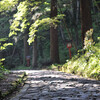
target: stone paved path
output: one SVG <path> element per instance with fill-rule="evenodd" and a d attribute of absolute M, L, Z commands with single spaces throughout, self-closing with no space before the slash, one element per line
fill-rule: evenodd
<path fill-rule="evenodd" d="M 76 75 L 67 74 L 62 72 L 54 71 L 42 71 L 36 70 L 38 71 L 26 71 L 28 74 L 28 78 L 26 82 L 24 87 L 23 88 L 16 97 L 15 97 L 10 100 L 100 100 L 100 81 L 90 80 L 85 79 L 80 77 L 74 76 Z"/>

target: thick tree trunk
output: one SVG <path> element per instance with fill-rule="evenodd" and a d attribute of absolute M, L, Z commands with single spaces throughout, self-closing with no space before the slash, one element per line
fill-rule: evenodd
<path fill-rule="evenodd" d="M 91 13 L 91 9 L 90 0 L 80 0 L 80 7 L 81 21 L 81 25 L 82 37 L 82 41 L 84 44 L 84 40 L 86 31 L 88 31 L 91 27 L 92 29 L 92 22 Z"/>
<path fill-rule="evenodd" d="M 78 46 L 78 39 L 79 41 L 78 35 L 78 31 L 77 26 L 79 22 L 79 0 L 73 0 L 72 4 L 73 10 L 73 24 L 75 32 L 76 38 L 76 43 Z"/>
<path fill-rule="evenodd" d="M 80 12 L 80 0 L 75 1 L 77 2 L 77 6 L 76 17 L 76 26 L 79 22 L 79 18 Z"/>
<path fill-rule="evenodd" d="M 51 24 L 50 31 L 50 56 L 52 63 L 59 63 L 59 53 L 58 40 L 58 32 L 57 27 L 56 27 L 52 25 Z M 51 0 L 51 18 L 58 16 L 57 15 L 57 0 Z"/>
<path fill-rule="evenodd" d="M 43 57 L 44 59 L 43 50 L 43 46 L 42 39 L 40 37 L 39 44 L 39 49 L 38 53 L 42 59 Z"/>
<path fill-rule="evenodd" d="M 33 44 L 33 48 L 32 61 L 32 68 L 36 68 L 38 64 L 37 63 L 38 56 L 37 45 L 37 37 L 36 37 Z"/>
<path fill-rule="evenodd" d="M 24 53 L 25 59 L 28 55 L 29 57 L 29 46 L 27 41 L 28 39 L 28 34 L 25 34 L 24 39 Z"/>
<path fill-rule="evenodd" d="M 28 33 L 24 32 L 26 33 L 24 37 L 24 55 L 23 64 L 27 66 L 30 66 L 30 64 L 24 63 L 27 61 L 27 57 L 30 56 L 29 53 L 29 45 L 27 41 L 28 39 Z"/>

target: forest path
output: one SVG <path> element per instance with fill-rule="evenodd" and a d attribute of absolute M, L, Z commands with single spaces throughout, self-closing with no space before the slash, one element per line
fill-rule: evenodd
<path fill-rule="evenodd" d="M 87 79 L 74 75 L 61 72 L 48 70 L 32 70 L 34 71 L 29 70 L 31 71 L 26 71 L 27 74 L 28 72 L 28 77 L 26 81 L 24 86 L 16 96 L 17 97 L 14 97 L 10 100 L 100 100 L 100 81 L 91 80 Z"/>

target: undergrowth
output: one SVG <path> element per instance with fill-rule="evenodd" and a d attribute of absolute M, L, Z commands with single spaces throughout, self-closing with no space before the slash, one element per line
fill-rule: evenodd
<path fill-rule="evenodd" d="M 100 80 L 100 37 L 98 37 L 99 42 L 95 44 L 92 39 L 91 37 L 92 37 L 93 30 L 91 30 L 87 32 L 86 35 L 85 39 L 84 44 L 85 45 L 83 49 L 79 51 L 77 55 L 74 56 L 71 60 L 67 60 L 67 62 L 62 66 L 61 71 L 62 71 L 66 72 L 80 75 L 84 77 L 93 78 L 99 80 Z M 83 53 L 84 52 L 86 53 Z"/>

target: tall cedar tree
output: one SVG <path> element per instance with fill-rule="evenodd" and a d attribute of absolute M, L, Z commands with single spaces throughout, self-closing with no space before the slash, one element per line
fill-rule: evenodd
<path fill-rule="evenodd" d="M 33 43 L 33 48 L 32 61 L 32 68 L 36 68 L 38 65 L 37 61 L 38 57 L 37 42 L 37 37 L 36 37 Z"/>
<path fill-rule="evenodd" d="M 80 7 L 81 21 L 81 26 L 82 36 L 82 40 L 83 44 L 84 44 L 84 40 L 86 31 L 88 31 L 91 27 L 92 29 L 92 24 L 91 11 L 91 5 L 90 0 L 80 0 Z M 84 45 L 83 45 L 83 46 L 84 46 Z"/>
<path fill-rule="evenodd" d="M 75 30 L 76 36 L 76 40 L 77 46 L 79 44 L 78 41 L 79 43 L 78 32 L 77 27 L 79 14 L 79 0 L 72 0 L 73 13 L 73 25 Z"/>
<path fill-rule="evenodd" d="M 26 28 L 24 35 L 25 33 L 24 38 L 24 63 L 26 61 L 26 57 L 29 56 L 29 45 L 27 41 L 29 37 L 28 38 L 29 28 L 28 26 L 27 29 Z"/>
<path fill-rule="evenodd" d="M 59 53 L 58 40 L 58 32 L 57 27 L 56 27 L 53 25 L 51 25 L 50 30 L 50 56 L 52 63 L 59 63 Z M 53 18 L 57 16 L 57 0 L 51 0 L 51 18 Z"/>

